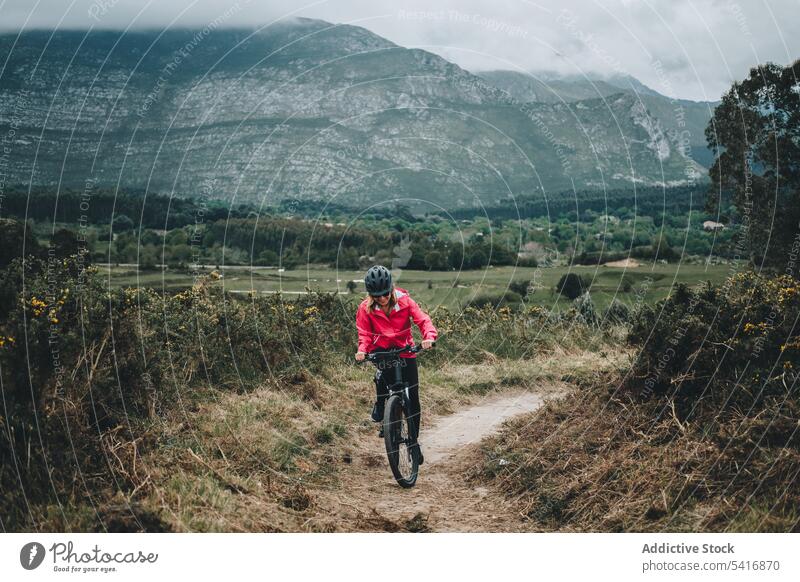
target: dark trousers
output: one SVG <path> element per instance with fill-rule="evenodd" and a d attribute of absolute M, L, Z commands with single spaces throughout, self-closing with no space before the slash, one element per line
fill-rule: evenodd
<path fill-rule="evenodd" d="M 409 387 L 409 418 L 410 422 L 411 436 L 416 440 L 419 434 L 419 430 L 421 418 L 421 410 L 419 398 L 419 388 L 418 371 L 416 358 L 401 358 L 401 369 L 403 381 L 408 383 Z M 394 368 L 386 366 L 386 368 L 377 370 L 375 375 L 376 395 L 380 406 L 382 407 L 388 395 L 388 386 L 395 382 L 395 373 Z"/>

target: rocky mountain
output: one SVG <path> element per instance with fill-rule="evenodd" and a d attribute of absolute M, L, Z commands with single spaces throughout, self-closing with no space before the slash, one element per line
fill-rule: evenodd
<path fill-rule="evenodd" d="M 494 70 L 475 73 L 480 77 L 507 93 L 517 100 L 548 103 L 569 102 L 608 96 L 621 92 L 630 92 L 642 95 L 662 96 L 633 77 L 620 75 L 611 77 L 593 76 L 561 75 L 551 72 L 535 72 L 527 73 L 505 70 Z"/>
<path fill-rule="evenodd" d="M 435 211 L 492 202 L 517 194 L 551 194 L 568 189 L 666 183 L 680 184 L 703 179 L 704 170 L 667 131 L 667 122 L 650 112 L 648 103 L 624 90 L 596 96 L 581 94 L 567 102 L 518 99 L 505 90 L 427 51 L 400 47 L 362 28 L 301 19 L 259 30 L 213 28 L 154 32 L 80 31 L 36 31 L 0 36 L 0 173 L 1 183 L 91 190 L 95 186 L 138 188 L 184 196 L 211 197 L 271 204 L 279 200 L 316 199 L 361 206 L 401 199 L 419 210 Z"/>
<path fill-rule="evenodd" d="M 690 145 L 691 156 L 703 166 L 708 167 L 713 159 L 711 153 L 707 148 L 704 131 L 712 115 L 716 102 L 698 102 L 667 97 L 648 87 L 633 77 L 625 75 L 601 76 L 560 75 L 550 72 L 523 73 L 515 71 L 499 70 L 478 73 L 483 79 L 502 90 L 517 100 L 548 103 L 570 102 L 608 97 L 622 91 L 636 98 L 672 137 L 672 142 Z"/>

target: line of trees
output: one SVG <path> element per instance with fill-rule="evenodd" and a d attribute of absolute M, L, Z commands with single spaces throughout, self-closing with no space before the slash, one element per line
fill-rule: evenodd
<path fill-rule="evenodd" d="M 705 207 L 707 198 L 706 185 L 697 186 L 653 187 L 639 187 L 634 189 L 586 190 L 551 193 L 547 195 L 521 195 L 494 205 L 454 210 L 448 214 L 458 219 L 468 219 L 477 216 L 485 216 L 492 219 L 525 219 L 541 217 L 555 217 L 572 214 L 579 215 L 587 211 L 610 214 L 623 218 L 638 216 L 649 216 L 654 218 L 672 215 L 684 215 L 693 210 L 700 210 Z M 723 201 L 727 200 L 723 195 Z"/>
<path fill-rule="evenodd" d="M 324 224 L 296 219 L 271 217 L 258 220 L 246 219 L 220 220 L 203 226 L 197 231 L 192 227 L 171 230 L 163 236 L 151 230 L 144 231 L 140 237 L 137 231 L 119 233 L 110 245 L 111 262 L 138 262 L 146 267 L 161 263 L 177 265 L 198 259 L 204 262 L 232 264 L 251 264 L 292 268 L 310 263 L 323 264 L 342 269 L 358 269 L 374 262 L 389 264 L 402 259 L 405 268 L 424 270 L 476 269 L 491 266 L 513 265 L 517 260 L 517 251 L 501 242 L 484 241 L 480 236 L 473 236 L 463 244 L 444 241 L 426 232 L 402 232 Z"/>

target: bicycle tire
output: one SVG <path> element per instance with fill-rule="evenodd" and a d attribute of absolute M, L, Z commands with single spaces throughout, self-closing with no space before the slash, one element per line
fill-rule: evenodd
<path fill-rule="evenodd" d="M 404 488 L 410 488 L 414 486 L 417 480 L 419 464 L 416 452 L 410 445 L 410 440 L 409 436 L 411 427 L 405 412 L 401 396 L 393 395 L 388 399 L 384 413 L 384 440 L 390 467 L 394 477 L 400 486 Z"/>

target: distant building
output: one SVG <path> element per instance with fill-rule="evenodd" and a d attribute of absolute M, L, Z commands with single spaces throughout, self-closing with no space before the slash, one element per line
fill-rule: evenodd
<path fill-rule="evenodd" d="M 617 217 L 612 215 L 602 214 L 597 217 L 597 220 L 603 223 L 619 224 L 621 220 Z"/>
<path fill-rule="evenodd" d="M 703 229 L 706 231 L 715 231 L 724 229 L 725 225 L 721 223 L 710 220 L 703 222 Z"/>

